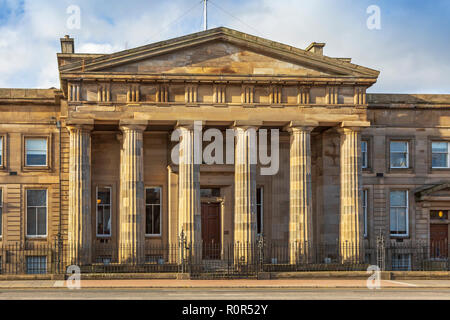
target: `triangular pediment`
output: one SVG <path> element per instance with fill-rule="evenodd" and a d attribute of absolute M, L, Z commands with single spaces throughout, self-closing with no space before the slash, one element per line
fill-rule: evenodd
<path fill-rule="evenodd" d="M 427 197 L 442 197 L 449 198 L 450 196 L 450 183 L 441 183 L 443 184 L 430 185 L 419 188 L 415 191 L 415 195 L 417 200 L 423 200 Z"/>
<path fill-rule="evenodd" d="M 328 57 L 250 35 L 226 28 L 218 28 L 133 49 L 71 63 L 60 67 L 61 73 L 93 72 L 98 73 L 155 74 L 228 74 L 251 75 L 283 75 L 315 77 L 330 76 L 372 77 L 376 78 L 380 72 L 356 65 L 344 60 Z"/>

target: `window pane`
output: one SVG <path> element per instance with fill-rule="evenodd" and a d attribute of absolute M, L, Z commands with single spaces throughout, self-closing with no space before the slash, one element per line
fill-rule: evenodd
<path fill-rule="evenodd" d="M 153 229 L 153 233 L 156 234 L 160 234 L 160 206 L 158 205 L 154 206 L 153 207 L 153 224 L 154 222 Z"/>
<path fill-rule="evenodd" d="M 256 198 L 256 202 L 257 204 L 261 204 L 262 202 L 262 188 L 257 188 Z"/>
<path fill-rule="evenodd" d="M 3 137 L 0 137 L 0 166 L 4 165 L 3 164 L 2 160 L 4 159 L 2 159 L 3 153 Z"/>
<path fill-rule="evenodd" d="M 103 231 L 104 227 L 103 222 L 103 207 L 101 206 L 97 206 L 97 234 L 99 235 L 103 235 Z"/>
<path fill-rule="evenodd" d="M 148 188 L 150 189 L 146 189 L 146 203 L 149 204 L 160 204 L 160 189 L 158 188 Z"/>
<path fill-rule="evenodd" d="M 398 168 L 407 168 L 407 155 L 403 153 L 391 153 L 390 159 L 391 163 L 391 167 Z"/>
<path fill-rule="evenodd" d="M 406 224 L 406 208 L 397 208 L 398 222 L 398 230 L 400 234 L 406 234 L 406 229 L 407 231 Z"/>
<path fill-rule="evenodd" d="M 260 234 L 262 233 L 262 208 L 259 204 L 257 207 L 257 233 Z"/>
<path fill-rule="evenodd" d="M 432 156 L 432 167 L 441 167 L 441 168 L 449 166 L 447 160 L 448 154 L 444 153 L 433 153 Z"/>
<path fill-rule="evenodd" d="M 111 225 L 111 211 L 110 206 L 104 206 L 103 215 L 103 221 L 104 229 L 103 234 L 108 235 L 110 235 Z"/>
<path fill-rule="evenodd" d="M 37 224 L 38 222 L 37 231 L 37 235 L 42 235 L 42 236 L 46 235 L 47 222 L 46 211 L 47 211 L 46 208 L 37 208 Z"/>
<path fill-rule="evenodd" d="M 46 190 L 27 190 L 27 205 L 28 207 L 35 206 L 46 206 Z"/>
<path fill-rule="evenodd" d="M 27 235 L 32 235 L 30 236 L 37 235 L 36 215 L 36 208 L 27 208 Z"/>
<path fill-rule="evenodd" d="M 152 215 L 153 210 L 153 206 L 146 206 L 146 234 L 152 234 L 153 214 Z"/>
<path fill-rule="evenodd" d="M 30 138 L 26 140 L 26 147 L 28 151 L 37 151 L 46 152 L 47 148 L 47 140 L 45 139 L 32 139 Z"/>
<path fill-rule="evenodd" d="M 432 145 L 432 152 L 435 153 L 435 152 L 446 153 L 448 152 L 448 143 L 446 142 L 433 142 Z"/>
<path fill-rule="evenodd" d="M 406 207 L 406 191 L 391 191 L 390 194 L 390 206 L 392 207 L 396 207 L 401 206 Z"/>
<path fill-rule="evenodd" d="M 391 208 L 390 211 L 390 229 L 392 234 L 396 234 L 397 228 L 398 230 L 397 219 L 397 208 Z"/>
<path fill-rule="evenodd" d="M 111 203 L 110 189 L 108 188 L 99 188 L 98 191 L 98 199 L 97 204 L 102 204 L 102 205 Z"/>
<path fill-rule="evenodd" d="M 390 146 L 390 151 L 393 152 L 407 152 L 407 148 L 408 142 L 404 141 L 391 141 Z"/>
<path fill-rule="evenodd" d="M 361 144 L 361 150 L 362 152 L 366 152 L 367 150 L 367 143 L 366 141 L 362 141 Z"/>
<path fill-rule="evenodd" d="M 43 166 L 47 164 L 47 139 L 26 139 L 26 165 L 37 166 Z"/>

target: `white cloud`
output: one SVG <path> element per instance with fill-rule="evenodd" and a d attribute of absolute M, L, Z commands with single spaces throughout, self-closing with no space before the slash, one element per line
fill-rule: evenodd
<path fill-rule="evenodd" d="M 230 1 L 212 0 L 210 7 L 210 27 L 225 25 L 239 30 L 303 48 L 313 41 L 326 42 L 325 54 L 337 57 L 353 57 L 353 62 L 382 71 L 378 82 L 371 92 L 405 92 L 448 93 L 450 86 L 450 45 L 448 41 L 448 23 L 434 21 L 432 16 L 421 17 L 421 25 L 416 23 L 417 17 L 408 17 L 413 8 L 406 13 L 388 1 L 380 1 L 383 28 L 379 31 L 368 30 L 366 26 L 367 7 L 375 1 L 325 0 L 304 1 L 300 0 L 262 0 Z M 201 3 L 176 23 L 171 23 L 194 5 L 194 1 L 183 0 L 159 1 L 139 0 L 117 1 L 64 0 L 60 1 L 40 0 L 25 0 L 22 14 L 18 1 L 7 0 L 7 4 L 13 13 L 6 22 L 0 25 L 0 87 L 59 87 L 55 53 L 60 51 L 59 38 L 69 33 L 76 38 L 76 52 L 95 53 L 109 53 L 201 30 Z M 77 30 L 67 30 L 66 20 L 69 16 L 65 11 L 72 3 L 81 7 L 81 28 Z M 214 3 L 233 15 L 237 20 L 217 8 Z M 442 1 L 441 10 L 450 10 Z"/>

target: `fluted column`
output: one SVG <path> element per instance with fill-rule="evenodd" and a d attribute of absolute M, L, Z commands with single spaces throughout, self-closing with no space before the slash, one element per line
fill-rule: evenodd
<path fill-rule="evenodd" d="M 300 262 L 307 263 L 312 261 L 313 245 L 312 195 L 311 186 L 311 151 L 310 138 L 311 132 L 314 127 L 308 126 L 302 126 L 291 126 L 289 130 L 291 134 L 290 141 L 290 204 L 289 227 L 290 259 L 291 264 L 295 264 Z"/>
<path fill-rule="evenodd" d="M 179 167 L 179 232 L 184 234 L 186 244 L 189 249 L 187 253 L 189 258 L 197 262 L 201 260 L 202 256 L 201 214 L 200 197 L 200 162 L 199 153 L 200 141 L 195 142 L 197 138 L 194 129 L 194 125 L 192 123 L 180 125 L 177 128 L 180 132 Z"/>
<path fill-rule="evenodd" d="M 234 230 L 235 256 L 236 262 L 242 263 L 251 262 L 254 258 L 254 254 L 256 247 L 256 174 L 256 162 L 257 158 L 256 141 L 256 131 L 257 127 L 248 125 L 250 126 L 235 126 L 235 191 Z"/>
<path fill-rule="evenodd" d="M 343 127 L 339 129 L 340 135 L 340 183 L 341 187 L 340 196 L 340 251 L 342 263 L 358 263 L 362 262 L 364 257 L 363 236 L 363 218 L 361 198 L 361 162 L 360 133 L 361 127 Z"/>
<path fill-rule="evenodd" d="M 68 231 L 69 253 L 69 260 L 71 264 L 89 264 L 91 261 L 91 134 L 92 126 L 75 125 L 77 126 L 68 126 L 70 137 L 69 177 L 69 227 Z"/>
<path fill-rule="evenodd" d="M 125 124 L 120 126 L 123 136 L 123 143 L 121 152 L 120 171 L 120 205 L 119 258 L 119 263 L 139 263 L 143 262 L 144 256 L 144 242 L 145 238 L 144 233 L 145 210 L 144 191 L 144 175 L 143 152 L 143 132 L 146 126 L 144 125 L 131 125 Z"/>

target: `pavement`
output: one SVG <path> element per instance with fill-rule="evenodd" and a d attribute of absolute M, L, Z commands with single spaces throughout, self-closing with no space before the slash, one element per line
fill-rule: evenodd
<path fill-rule="evenodd" d="M 81 280 L 80 283 L 81 288 L 91 289 L 136 288 L 205 288 L 215 289 L 224 288 L 265 288 L 272 289 L 279 288 L 283 289 L 294 288 L 354 288 L 367 289 L 367 280 L 355 279 L 302 279 L 270 280 L 249 280 L 245 279 L 233 280 L 169 280 L 159 279 L 145 280 L 132 279 L 128 280 Z M 50 289 L 67 288 L 68 282 L 61 280 L 21 280 L 13 281 L 5 280 L 0 282 L 0 289 Z M 404 288 L 431 288 L 450 289 L 450 280 L 380 280 L 380 288 L 395 288 L 399 289 Z"/>

